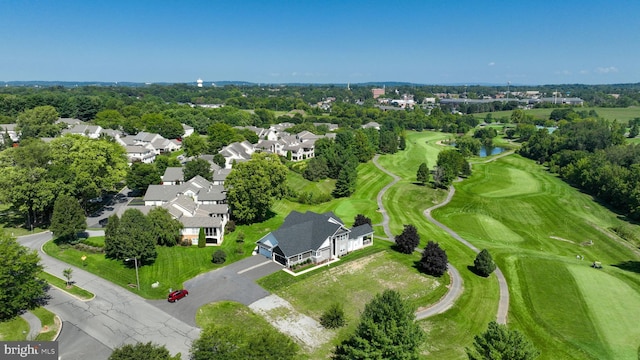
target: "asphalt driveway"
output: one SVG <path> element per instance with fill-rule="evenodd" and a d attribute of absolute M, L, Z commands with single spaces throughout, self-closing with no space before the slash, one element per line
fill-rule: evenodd
<path fill-rule="evenodd" d="M 188 296 L 174 303 L 170 303 L 166 300 L 148 300 L 148 302 L 181 321 L 189 325 L 195 326 L 195 316 L 199 308 L 208 303 L 226 300 L 234 301 L 248 305 L 271 294 L 254 282 L 258 279 L 280 270 L 284 267 L 260 255 L 256 255 L 231 264 L 222 268 L 202 274 L 186 282 L 185 287 L 189 292 Z"/>

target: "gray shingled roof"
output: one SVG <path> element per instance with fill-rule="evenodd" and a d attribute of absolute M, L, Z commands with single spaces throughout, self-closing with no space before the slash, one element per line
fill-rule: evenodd
<path fill-rule="evenodd" d="M 166 182 L 169 182 L 184 181 L 184 177 L 183 168 L 181 167 L 167 167 L 163 176 L 162 175 L 162 180 Z"/>
<path fill-rule="evenodd" d="M 319 214 L 311 212 L 301 213 L 293 211 L 286 217 L 284 222 L 280 228 L 272 233 L 278 242 L 278 252 L 287 257 L 313 250 L 317 250 L 327 238 L 335 234 L 344 226 L 341 220 L 331 212 L 323 214 Z M 333 218 L 335 222 L 331 221 Z"/>
<path fill-rule="evenodd" d="M 373 232 L 373 228 L 368 223 L 352 228 L 350 233 L 349 236 L 350 239 L 355 239 L 361 236 L 374 233 Z"/>

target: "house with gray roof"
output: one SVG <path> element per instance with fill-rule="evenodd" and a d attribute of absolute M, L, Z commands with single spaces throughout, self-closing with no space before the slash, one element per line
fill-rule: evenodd
<path fill-rule="evenodd" d="M 254 147 L 252 144 L 245 140 L 246 141 L 232 143 L 222 148 L 219 153 L 222 154 L 225 159 L 225 168 L 231 169 L 234 162 L 240 162 L 247 161 L 251 159 L 251 155 L 255 152 Z"/>
<path fill-rule="evenodd" d="M 182 167 L 167 167 L 164 173 L 161 177 L 163 185 L 179 185 L 184 182 L 184 173 Z"/>
<path fill-rule="evenodd" d="M 17 124 L 13 123 L 11 124 L 0 124 L 0 138 L 3 142 L 5 134 L 9 136 L 13 143 L 17 143 L 19 140 L 19 135 L 17 131 L 16 130 Z"/>
<path fill-rule="evenodd" d="M 220 245 L 224 239 L 224 228 L 229 219 L 229 210 L 226 201 L 226 192 L 222 185 L 216 185 L 200 176 L 197 176 L 187 181 L 176 184 L 150 185 L 144 197 L 145 206 L 137 208 L 144 212 L 156 206 L 160 206 L 167 209 L 171 215 L 182 223 L 183 227 L 181 234 L 182 241 L 188 241 L 197 246 L 200 228 L 204 230 L 207 245 Z M 170 171 L 167 175 L 171 175 L 174 171 Z"/>
<path fill-rule="evenodd" d="M 332 212 L 321 214 L 310 212 L 302 213 L 294 211 L 287 216 L 279 229 L 269 233 L 257 241 L 258 253 L 283 265 L 289 267 L 302 263 L 309 262 L 315 264 L 320 264 L 340 257 L 373 244 L 373 228 L 368 224 L 348 229 L 341 220 Z"/>

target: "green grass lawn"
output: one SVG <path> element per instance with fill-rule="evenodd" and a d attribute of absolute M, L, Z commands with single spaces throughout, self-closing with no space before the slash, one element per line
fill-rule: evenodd
<path fill-rule="evenodd" d="M 219 247 L 211 247 L 199 248 L 195 246 L 185 247 L 180 246 L 170 247 L 157 247 L 158 256 L 154 264 L 139 267 L 140 291 L 135 289 L 136 276 L 134 267 L 125 265 L 122 261 L 107 259 L 100 253 L 95 254 L 82 252 L 70 247 L 60 247 L 52 241 L 46 243 L 44 249 L 49 255 L 86 270 L 134 292 L 138 293 L 145 298 L 156 299 L 164 298 L 169 289 L 181 288 L 184 281 L 194 277 L 201 273 L 215 269 L 250 255 L 255 245 L 255 241 L 266 232 L 264 226 L 269 227 L 271 223 L 267 221 L 260 226 L 250 227 L 237 226 L 237 230 L 227 236 L 224 243 Z M 213 252 L 221 248 L 227 253 L 227 261 L 222 265 L 216 265 L 211 262 Z M 242 244 L 235 242 L 240 231 L 245 234 L 245 240 Z M 157 281 L 161 283 L 156 289 L 150 286 Z M 84 266 L 81 259 L 83 255 L 87 257 Z"/>
<path fill-rule="evenodd" d="M 29 331 L 29 325 L 26 320 L 18 316 L 17 316 L 12 319 L 7 321 L 0 322 L 0 341 L 22 341 L 26 340 L 27 335 Z"/>
<path fill-rule="evenodd" d="M 42 341 L 52 341 L 57 334 L 59 329 L 61 325 L 56 319 L 55 314 L 46 309 L 42 307 L 40 307 L 32 311 L 33 314 L 40 319 L 42 327 L 41 332 L 37 335 L 35 340 Z"/>
<path fill-rule="evenodd" d="M 541 359 L 636 359 L 640 336 L 637 308 L 640 300 L 640 276 L 637 272 L 627 271 L 612 266 L 629 260 L 638 261 L 639 256 L 609 230 L 622 222 L 617 216 L 591 199 L 550 174 L 533 162 L 515 154 L 492 163 L 474 165 L 474 173 L 470 178 L 456 185 L 456 195 L 449 205 L 434 212 L 434 216 L 480 248 L 488 248 L 507 277 L 511 295 L 509 324 L 524 331 L 542 352 Z M 604 270 L 593 270 L 589 265 L 596 260 L 604 264 Z M 576 260 L 576 254 L 584 256 L 585 260 Z"/>

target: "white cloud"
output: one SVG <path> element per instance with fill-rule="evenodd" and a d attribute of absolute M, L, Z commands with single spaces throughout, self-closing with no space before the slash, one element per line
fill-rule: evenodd
<path fill-rule="evenodd" d="M 579 73 L 583 75 L 589 74 L 589 71 L 587 70 L 580 70 L 580 71 Z"/>
<path fill-rule="evenodd" d="M 298 75 L 298 73 L 296 72 L 292 72 L 291 76 L 295 76 L 294 77 Z"/>
<path fill-rule="evenodd" d="M 274 73 L 273 73 L 268 74 L 272 77 L 278 77 L 282 74 L 276 72 Z"/>
<path fill-rule="evenodd" d="M 571 75 L 571 72 L 568 70 L 563 70 L 561 71 L 556 71 L 555 74 L 558 75 Z"/>
<path fill-rule="evenodd" d="M 617 73 L 618 71 L 618 69 L 617 68 L 613 66 L 608 66 L 610 67 L 598 67 L 596 70 L 596 72 L 603 74 L 612 73 Z"/>
<path fill-rule="evenodd" d="M 488 65 L 489 66 L 494 66 L 495 64 L 495 62 L 491 61 L 493 62 L 489 62 Z"/>

